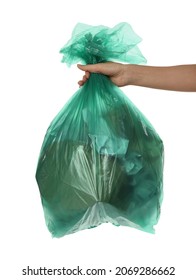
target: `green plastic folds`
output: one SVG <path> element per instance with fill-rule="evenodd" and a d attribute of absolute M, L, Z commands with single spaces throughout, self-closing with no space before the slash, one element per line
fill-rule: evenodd
<path fill-rule="evenodd" d="M 41 150 L 36 173 L 36 177 L 40 192 L 47 227 L 54 237 L 60 237 L 80 230 L 94 227 L 106 222 L 110 222 L 116 225 L 130 226 L 151 233 L 155 232 L 153 227 L 158 221 L 162 196 L 163 160 L 163 143 L 151 124 L 119 88 L 112 83 L 109 78 L 103 75 L 93 73 L 85 84 L 76 92 L 51 123 L 47 131 Z M 127 23 L 121 23 L 112 28 L 101 26 L 94 27 L 83 24 L 77 24 L 73 32 L 71 40 L 59 51 L 64 55 L 62 61 L 70 65 L 77 62 L 88 63 L 96 63 L 108 61 L 119 61 L 137 64 L 146 62 L 137 45 L 141 40 Z"/>

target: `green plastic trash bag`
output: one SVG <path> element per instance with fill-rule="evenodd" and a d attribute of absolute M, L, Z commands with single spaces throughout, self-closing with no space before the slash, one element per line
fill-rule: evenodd
<path fill-rule="evenodd" d="M 151 124 L 118 87 L 113 84 L 107 76 L 93 73 L 85 84 L 77 91 L 54 119 L 47 130 L 40 154 L 36 173 L 36 177 L 40 192 L 47 227 L 54 237 L 60 237 L 80 230 L 94 227 L 106 222 L 110 222 L 116 225 L 130 226 L 151 233 L 155 232 L 153 227 L 158 221 L 162 196 L 163 160 L 163 143 Z M 94 27 L 83 24 L 76 25 L 71 39 L 60 51 L 63 55 L 62 61 L 69 65 L 80 62 L 85 63 L 96 63 L 108 61 L 120 61 L 138 64 L 146 61 L 137 46 L 141 40 L 127 23 L 121 23 L 112 28 L 101 26 Z"/>

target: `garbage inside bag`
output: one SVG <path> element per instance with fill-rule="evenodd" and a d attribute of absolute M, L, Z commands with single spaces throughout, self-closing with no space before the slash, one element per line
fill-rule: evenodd
<path fill-rule="evenodd" d="M 54 119 L 47 130 L 38 161 L 36 177 L 39 188 L 47 226 L 54 237 L 60 237 L 81 230 L 97 226 L 105 222 L 110 222 L 116 225 L 130 226 L 151 233 L 155 232 L 153 226 L 158 222 L 162 197 L 163 161 L 163 143 L 153 127 L 145 117 L 123 93 L 120 89 L 111 82 L 109 78 L 101 74 L 93 73 L 85 85 L 77 91 Z M 78 24 L 73 31 L 72 38 L 60 51 L 63 55 L 62 61 L 70 65 L 77 62 L 94 63 L 115 60 L 138 64 L 146 61 L 137 46 L 141 39 L 136 35 L 129 24 L 121 23 L 112 28 L 101 26 L 90 26 L 83 24 Z"/>

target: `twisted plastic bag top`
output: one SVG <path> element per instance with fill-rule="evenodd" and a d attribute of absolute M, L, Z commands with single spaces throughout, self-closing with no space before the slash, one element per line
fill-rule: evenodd
<path fill-rule="evenodd" d="M 76 63 L 81 62 L 87 64 L 92 64 L 109 61 L 118 61 L 130 63 L 135 64 L 145 63 L 147 61 L 142 54 L 137 46 L 141 39 L 133 30 L 131 26 L 127 23 L 120 23 L 114 27 L 110 28 L 103 26 L 92 26 L 80 23 L 76 25 L 76 26 L 72 34 L 72 38 L 68 42 L 60 51 L 63 55 L 62 62 L 66 62 L 69 66 Z"/>
<path fill-rule="evenodd" d="M 93 72 L 86 83 L 76 92 L 52 121 L 46 133 L 41 150 L 36 173 L 36 177 L 40 192 L 47 227 L 55 238 L 81 230 L 97 226 L 105 222 L 132 227 L 149 232 L 155 232 L 153 227 L 158 221 L 162 196 L 163 158 L 163 143 L 153 127 L 145 117 L 117 86 L 113 84 L 107 76 Z M 73 31 L 72 38 L 60 51 L 63 55 L 62 61 L 69 65 L 80 62 L 85 63 L 94 63 L 112 60 L 137 64 L 147 62 L 136 45 L 142 40 L 133 31 L 129 24 L 121 23 L 112 28 L 102 26 L 94 27 L 82 24 L 78 24 Z"/>

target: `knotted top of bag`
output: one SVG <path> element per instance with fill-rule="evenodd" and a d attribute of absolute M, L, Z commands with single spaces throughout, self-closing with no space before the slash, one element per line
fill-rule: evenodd
<path fill-rule="evenodd" d="M 66 63 L 69 66 L 80 62 L 84 64 L 92 64 L 109 61 L 114 61 L 125 62 L 135 64 L 145 63 L 146 60 L 137 46 L 138 43 L 141 42 L 141 38 L 134 32 L 131 26 L 127 23 L 120 23 L 112 28 L 100 25 L 101 26 L 92 26 L 81 23 L 78 23 L 75 27 L 73 31 L 71 39 L 67 43 L 60 51 L 63 55 L 62 62 Z"/>

